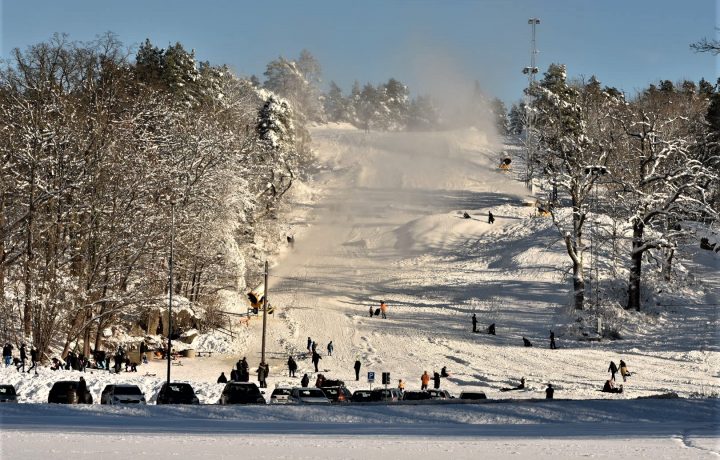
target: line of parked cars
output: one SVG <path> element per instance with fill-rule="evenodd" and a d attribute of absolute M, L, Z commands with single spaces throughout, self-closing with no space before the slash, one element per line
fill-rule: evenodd
<path fill-rule="evenodd" d="M 278 386 L 272 392 L 268 401 L 272 404 L 317 404 L 379 402 L 391 403 L 401 401 L 443 400 L 455 398 L 446 390 L 437 389 L 420 391 L 402 391 L 394 388 L 378 388 L 371 390 L 358 390 L 352 393 L 343 385 L 319 388 Z M 228 382 L 222 391 L 218 404 L 222 405 L 243 404 L 266 404 L 266 398 L 254 382 Z M 147 400 L 143 392 L 137 385 L 127 384 L 107 384 L 101 393 L 100 404 L 114 405 L 123 404 L 146 404 Z M 156 400 L 156 404 L 200 404 L 199 400 L 190 384 L 181 382 L 163 383 Z M 48 403 L 69 404 L 93 403 L 92 394 L 86 390 L 84 395 L 78 395 L 78 381 L 59 381 L 54 383 L 48 395 Z M 18 402 L 15 388 L 11 385 L 0 385 L 0 402 Z M 459 399 L 478 400 L 487 398 L 483 392 L 462 392 Z"/>

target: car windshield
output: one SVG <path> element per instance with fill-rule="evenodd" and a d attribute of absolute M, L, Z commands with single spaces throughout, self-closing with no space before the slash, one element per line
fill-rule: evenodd
<path fill-rule="evenodd" d="M 114 394 L 119 395 L 142 395 L 142 393 L 140 389 L 136 386 L 116 386 L 114 390 Z"/>
<path fill-rule="evenodd" d="M 290 389 L 275 389 L 272 394 L 272 396 L 284 396 L 292 394 Z"/>
<path fill-rule="evenodd" d="M 224 393 L 237 395 L 242 394 L 256 394 L 260 391 L 255 386 L 249 385 L 229 385 L 225 388 Z"/>
<path fill-rule="evenodd" d="M 298 391 L 299 396 L 304 397 L 320 397 L 324 399 L 325 395 L 322 390 L 316 389 L 304 389 Z"/>
<path fill-rule="evenodd" d="M 15 395 L 15 391 L 14 387 L 10 386 L 0 386 L 0 395 Z"/>
<path fill-rule="evenodd" d="M 191 386 L 187 384 L 171 384 L 166 390 L 172 393 L 175 393 L 185 395 L 194 395 L 193 390 Z"/>

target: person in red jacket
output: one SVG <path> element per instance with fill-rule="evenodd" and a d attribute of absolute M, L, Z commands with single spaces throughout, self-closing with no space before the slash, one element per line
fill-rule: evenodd
<path fill-rule="evenodd" d="M 430 377 L 427 371 L 425 371 L 423 375 L 421 377 L 421 390 L 427 390 L 430 379 Z"/>

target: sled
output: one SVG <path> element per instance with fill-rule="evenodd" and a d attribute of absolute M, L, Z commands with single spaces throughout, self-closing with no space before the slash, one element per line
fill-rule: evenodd
<path fill-rule="evenodd" d="M 377 308 L 374 313 L 375 316 L 379 316 L 380 314 L 381 309 L 379 308 Z"/>

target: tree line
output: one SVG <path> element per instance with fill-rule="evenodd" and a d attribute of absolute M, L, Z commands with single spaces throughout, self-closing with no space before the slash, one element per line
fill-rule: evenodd
<path fill-rule="evenodd" d="M 23 50 L 15 49 L 0 70 L 0 294 L 5 339 L 28 340 L 43 352 L 58 346 L 65 352 L 79 344 L 85 354 L 101 345 L 104 330 L 115 325 L 119 318 L 143 321 L 148 309 L 166 304 L 169 290 L 188 299 L 200 316 L 215 306 L 222 289 L 244 289 L 247 279 L 260 272 L 261 255 L 257 243 L 277 231 L 274 224 L 284 195 L 311 164 L 304 121 L 293 110 L 291 102 L 249 80 L 233 75 L 227 68 L 199 61 L 179 43 L 162 50 L 146 40 L 134 55 L 110 33 L 92 42 L 80 44 L 61 35 Z M 175 277 L 168 279 L 168 251 L 171 232 L 175 234 Z"/>
<path fill-rule="evenodd" d="M 567 78 L 565 65 L 552 64 L 537 83 L 527 90 L 527 107 L 513 107 L 514 117 L 533 117 L 533 131 L 526 134 L 539 146 L 529 168 L 531 174 L 560 193 L 551 195 L 555 202 L 547 207 L 564 241 L 572 266 L 574 306 L 581 310 L 586 302 L 585 267 L 588 250 L 593 250 L 587 241 L 589 221 L 597 222 L 601 213 L 625 228 L 606 230 L 610 238 L 620 238 L 626 230 L 631 244 L 623 258 L 628 274 L 625 308 L 639 310 L 642 305 L 644 263 L 653 262 L 666 280 L 670 279 L 677 246 L 697 222 L 709 224 L 717 220 L 720 203 L 719 181 L 720 173 L 720 79 L 715 86 L 703 79 L 698 82 L 684 81 L 678 84 L 665 80 L 628 97 L 615 88 L 603 86 L 595 76 L 587 80 Z M 521 122 L 510 122 L 515 127 Z"/>

